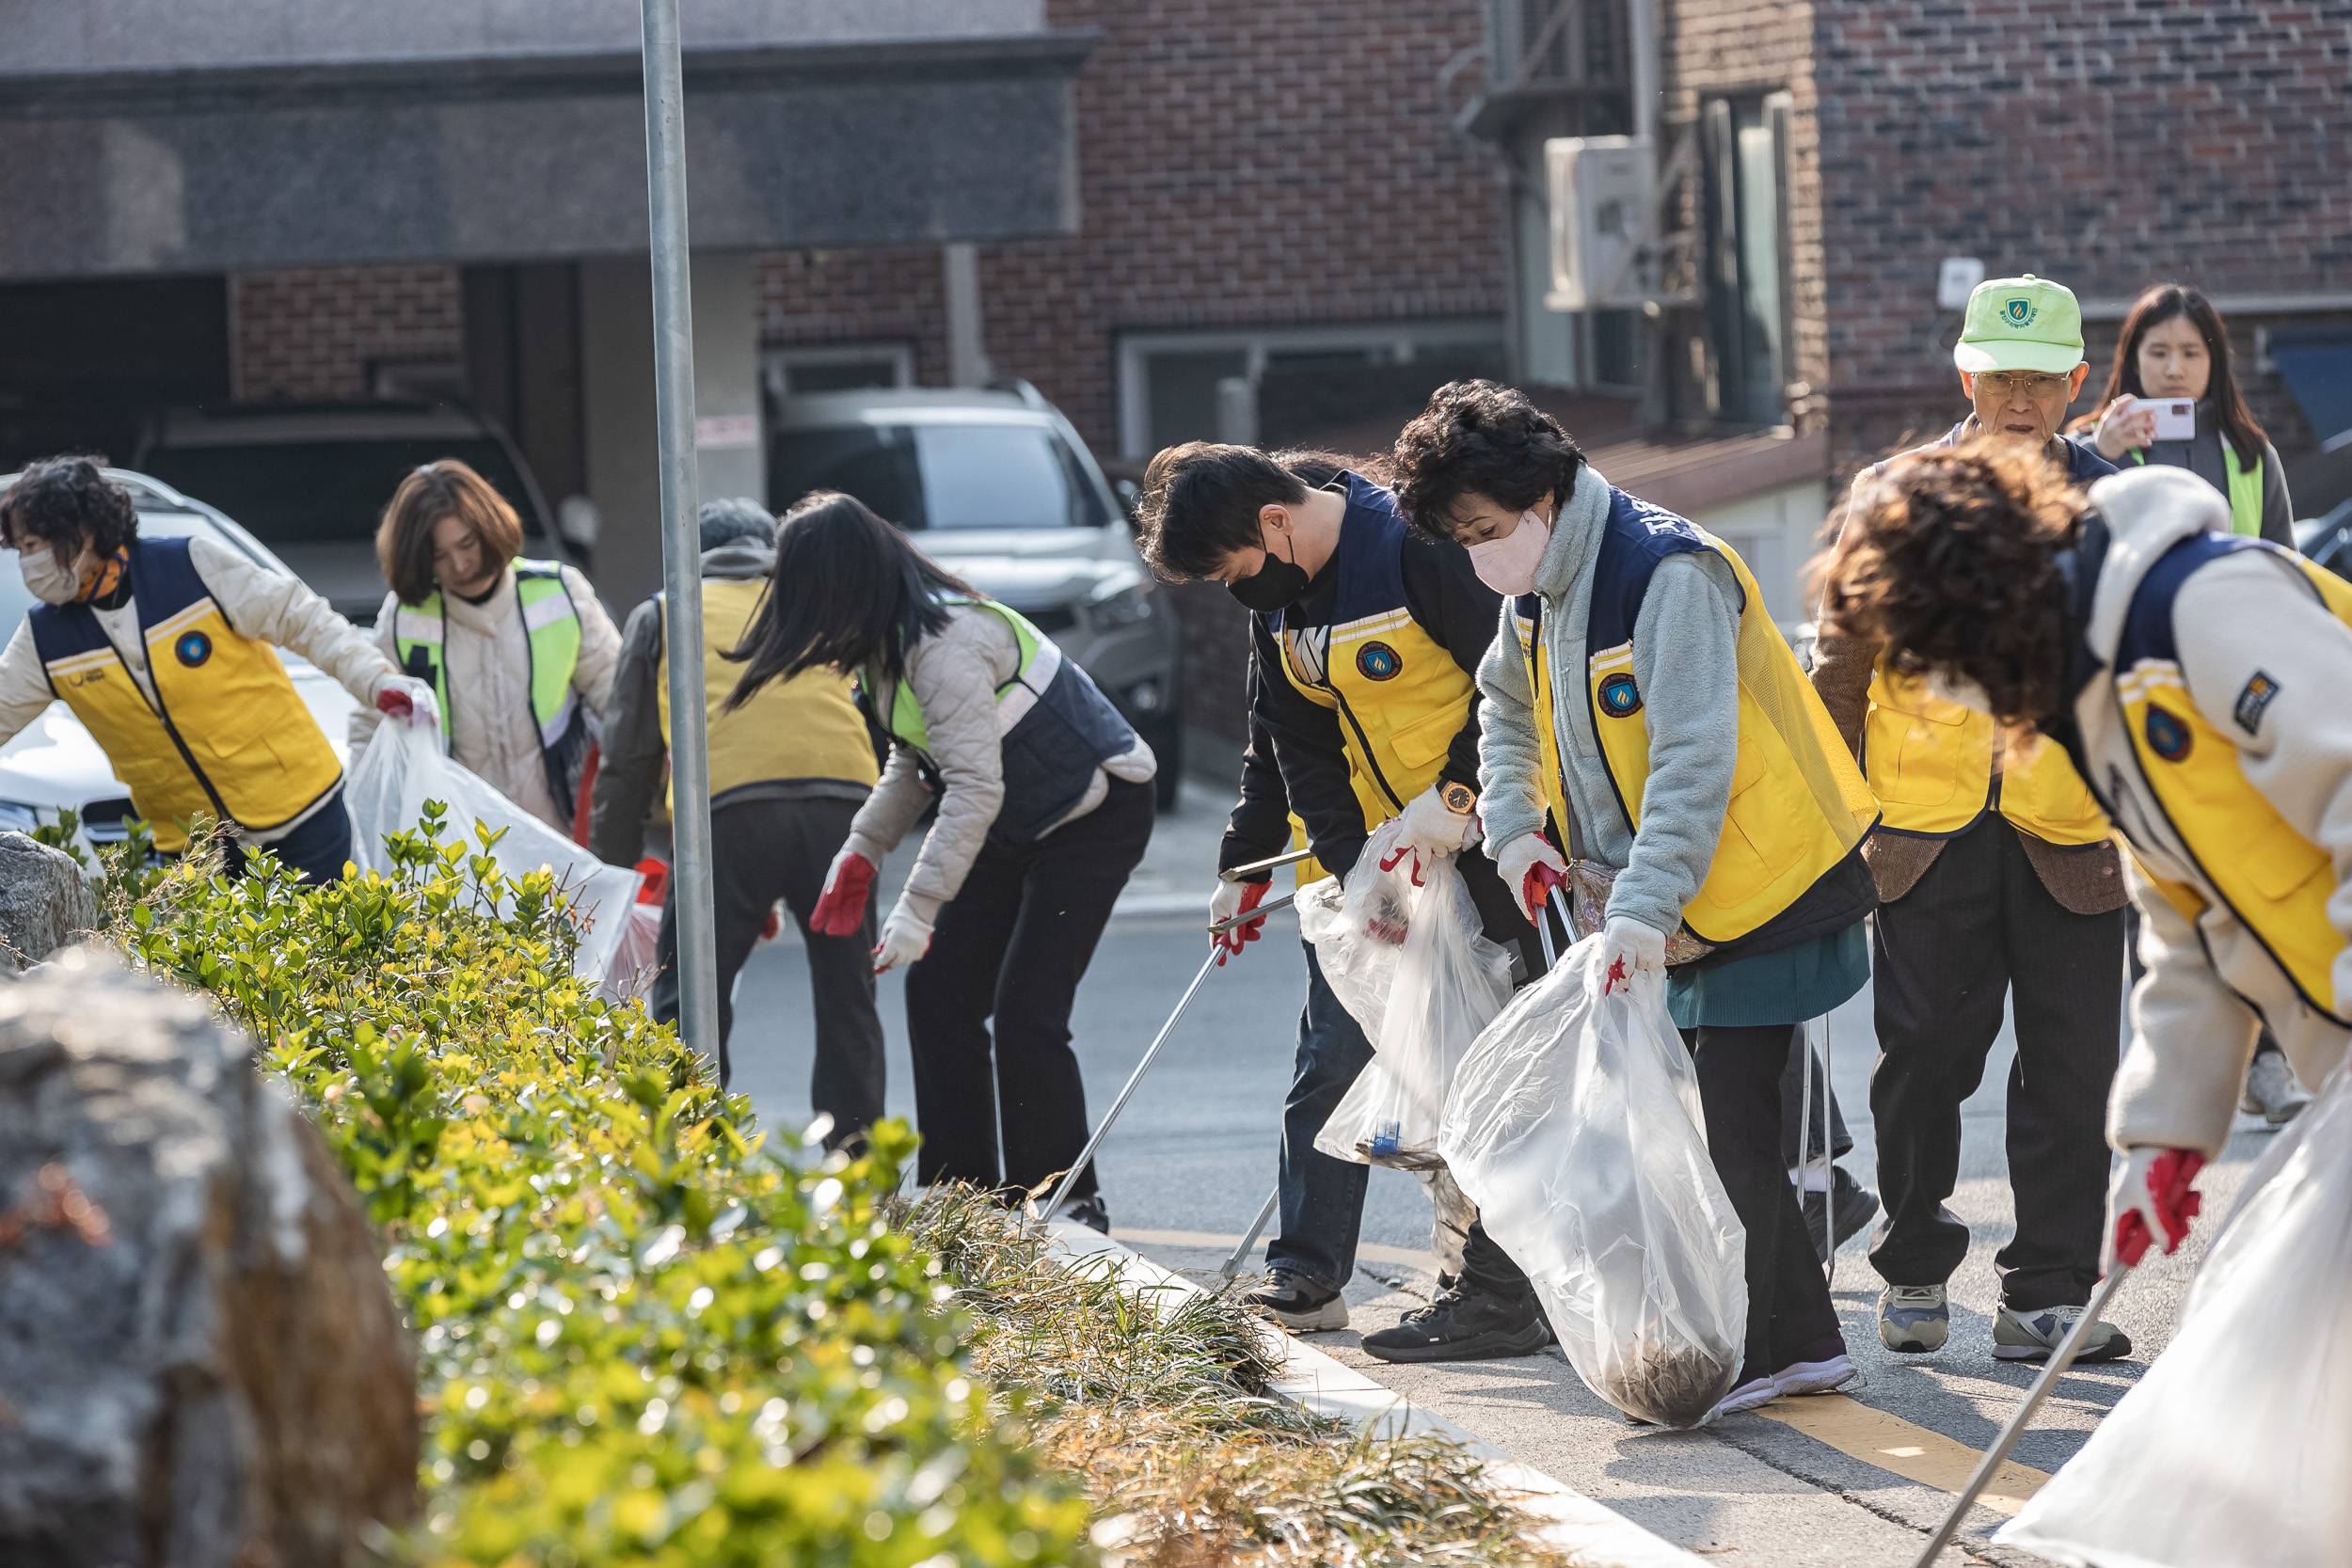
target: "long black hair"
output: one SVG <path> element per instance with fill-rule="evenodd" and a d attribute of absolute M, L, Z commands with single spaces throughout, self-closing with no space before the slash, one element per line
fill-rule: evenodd
<path fill-rule="evenodd" d="M 2141 341 L 2150 329 L 2167 321 L 2185 316 L 2203 341 L 2211 367 L 2205 398 L 2214 404 L 2222 436 L 2234 449 L 2242 465 L 2249 469 L 2260 464 L 2268 439 L 2247 404 L 2234 373 L 2230 336 L 2217 311 L 2200 291 L 2181 284 L 2157 284 L 2143 292 L 2123 321 L 2112 371 L 2091 415 L 2093 421 L 2122 396 L 2146 397 L 2137 361 Z"/>
<path fill-rule="evenodd" d="M 725 704 L 729 711 L 739 707 L 767 684 L 819 666 L 851 673 L 872 666 L 893 681 L 903 677 L 906 647 L 945 626 L 950 613 L 942 594 L 978 599 L 984 595 L 917 551 L 902 533 L 857 499 L 840 492 L 818 490 L 804 497 L 785 515 L 777 528 L 773 578 L 739 644 L 724 657 L 749 665 Z"/>

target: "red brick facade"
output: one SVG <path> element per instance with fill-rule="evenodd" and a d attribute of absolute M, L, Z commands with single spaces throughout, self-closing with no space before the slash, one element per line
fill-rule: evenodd
<path fill-rule="evenodd" d="M 233 274 L 229 278 L 232 395 L 238 400 L 358 400 L 369 396 L 371 365 L 457 361 L 464 353 L 464 316 L 459 267 L 426 264 L 341 267 Z"/>
<path fill-rule="evenodd" d="M 2352 294 L 2352 9 L 2336 1 L 2189 4 L 2175 0 L 2084 0 L 2071 4 L 1820 1 L 1812 8 L 1834 444 L 1842 462 L 1867 456 L 1908 425 L 1938 429 L 1960 410 L 1948 350 L 1957 321 L 1934 306 L 1935 265 L 1943 255 L 1978 255 L 1994 277 L 2029 271 L 2066 283 L 2090 306 L 2128 300 L 2153 280 L 2186 281 L 2215 297 Z M 2280 450 L 2291 458 L 2312 439 L 2282 382 L 2255 371 L 2254 327 L 2293 319 L 2241 312 L 2230 322 L 2243 384 Z M 2111 361 L 2116 324 L 2091 323 L 2092 394 Z M 1743 23 L 1753 7 L 1681 4 Z"/>
<path fill-rule="evenodd" d="M 1502 206 L 1491 155 L 1453 133 L 1437 87 L 1439 68 L 1483 35 L 1479 7 L 1391 0 L 1049 0 L 1050 25 L 1101 27 L 1106 35 L 1075 87 L 1081 232 L 979 250 L 986 351 L 998 371 L 1033 381 L 1104 454 L 1115 451 L 1115 334 L 1121 329 L 1500 316 L 1505 310 Z M 763 330 L 771 341 L 909 338 L 919 343 L 919 379 L 945 378 L 945 325 L 937 250 L 773 256 L 762 264 Z"/>

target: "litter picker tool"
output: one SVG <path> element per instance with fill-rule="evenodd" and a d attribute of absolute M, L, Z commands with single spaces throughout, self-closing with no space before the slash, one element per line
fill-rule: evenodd
<path fill-rule="evenodd" d="M 1214 949 L 1180 999 L 1178 1005 L 1134 1069 L 1110 1108 L 1056 1189 L 1043 1212 L 1048 1218 L 1058 1212 L 1075 1180 L 1086 1168 L 1217 963 L 1219 954 Z M 1295 895 L 1288 895 L 1206 927 L 1213 936 L 1291 906 Z"/>
<path fill-rule="evenodd" d="M 1984 1456 L 1915 1564 L 1915 1568 L 1928 1568 L 1958 1531 L 1964 1515 L 2002 1463 L 2008 1458 L 2022 1432 L 2073 1362 L 2086 1338 L 2101 1318 L 2132 1268 L 2119 1260 L 2050 1358 L 2043 1372 L 2031 1386 L 2019 1408 Z"/>
<path fill-rule="evenodd" d="M 1302 847 L 1259 861 L 1232 867 L 1217 873 L 1220 880 L 1231 882 L 1245 881 L 1262 873 L 1266 873 L 1311 859 L 1314 853 L 1311 847 Z"/>
<path fill-rule="evenodd" d="M 1221 1275 L 1230 1281 L 1236 1275 L 1273 1215 L 1279 1202 L 1280 1189 L 1278 1181 L 1276 1188 L 1271 1191 L 1253 1222 L 1220 1269 Z"/>

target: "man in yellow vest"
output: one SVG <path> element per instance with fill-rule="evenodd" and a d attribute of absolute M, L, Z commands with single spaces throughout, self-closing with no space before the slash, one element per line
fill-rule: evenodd
<path fill-rule="evenodd" d="M 1883 819 L 1866 849 L 1881 895 L 1871 966 L 1879 1054 L 1870 1088 L 1884 1217 L 1871 1243 L 1870 1259 L 1885 1282 L 1879 1311 L 1882 1343 L 1899 1353 L 1936 1352 L 1949 1333 L 1946 1282 L 1968 1253 L 1970 1228 L 1944 1207 L 1960 1178 L 1961 1105 L 1976 1089 L 2010 999 L 2018 1053 L 2008 1088 L 2007 1142 L 2017 1231 L 1994 1259 L 2003 1283 L 1993 1354 L 2002 1359 L 2043 1361 L 2087 1304 L 2098 1275 L 2101 1199 L 2107 1165 L 2100 1121 L 2120 1041 L 2125 893 L 2107 820 L 2062 751 L 2032 736 L 2005 736 L 1995 724 L 1887 665 L 1878 643 L 1823 626 L 1812 679 L 1877 795 Z M 2057 428 L 2087 374 L 2075 297 L 2061 285 L 2030 277 L 1986 281 L 1973 293 L 1954 357 L 1974 412 L 1925 452 L 1978 444 L 2040 461 L 2061 482 L 2085 485 L 2115 469 Z M 2111 1324 L 2097 1325 L 2079 1358 L 2098 1362 L 2128 1354 L 2130 1340 Z M 1857 497 L 1881 482 L 1876 468 L 1857 479 Z"/>
<path fill-rule="evenodd" d="M 738 710 L 724 705 L 742 671 L 722 656 L 738 645 L 773 572 L 775 518 L 755 501 L 739 499 L 707 501 L 700 509 L 704 612 L 703 665 L 708 734 L 722 1083 L 729 1081 L 733 984 L 780 898 L 799 923 L 810 967 L 817 1042 L 810 1094 L 815 1111 L 833 1117 L 829 1147 L 855 1138 L 883 1112 L 883 1035 L 875 1006 L 873 903 L 869 897 L 859 932 L 827 937 L 808 927 L 827 870 L 879 775 L 877 754 L 846 677 L 816 670 L 765 687 Z M 661 596 L 639 605 L 626 624 L 592 798 L 590 849 L 608 863 L 634 864 L 643 852 L 649 819 L 669 816 L 665 788 L 670 721 Z M 675 898 L 665 901 L 651 1009 L 657 1020 L 675 1020 L 678 1005 Z"/>
<path fill-rule="evenodd" d="M 1219 860 L 1227 869 L 1279 853 L 1297 827 L 1324 872 L 1344 877 L 1354 870 L 1372 828 L 1401 816 L 1407 842 L 1433 855 L 1454 854 L 1490 939 L 1532 947 L 1534 936 L 1475 841 L 1478 702 L 1472 672 L 1491 637 L 1499 604 L 1457 546 L 1414 534 L 1387 489 L 1324 454 L 1295 452 L 1281 460 L 1251 448 L 1199 442 L 1162 451 L 1148 469 L 1138 534 L 1146 558 L 1164 578 L 1220 580 L 1250 613 L 1252 745 Z M 1280 1225 L 1267 1250 L 1269 1281 L 1249 1303 L 1295 1332 L 1333 1330 L 1348 1323 L 1343 1291 L 1352 1273 L 1368 1169 L 1317 1151 L 1314 1139 L 1374 1051 L 1326 980 L 1309 948 L 1309 986 L 1285 1116 L 1279 1171 Z M 1539 1352 L 1551 1337 L 1524 1274 L 1473 1224 L 1459 1277 L 1430 1306 L 1362 1341 L 1367 1352 L 1389 1361 L 1498 1358 Z M 1258 893 L 1220 882 L 1214 916 L 1255 907 Z M 1240 928 L 1226 944 L 1238 954 L 1250 927 Z"/>
<path fill-rule="evenodd" d="M 1973 708 L 2042 733 L 2067 752 L 2124 836 L 2147 972 L 2133 992 L 2133 1030 L 2106 1112 L 2106 1140 L 2124 1157 L 2109 1190 L 2110 1247 L 2123 1265 L 2177 1246 L 2200 1207 L 2192 1180 L 2225 1146 L 2259 1026 L 2266 1022 L 2299 1076 L 2322 1085 L 2321 1100 L 2261 1172 L 2273 1186 L 2239 1190 L 2230 1227 L 2256 1227 L 2253 1252 L 2311 1271 L 2312 1301 L 2344 1290 L 2340 1201 L 2310 1188 L 2341 1167 L 2347 1042 L 2352 1042 L 2352 583 L 2270 544 L 2233 534 L 2226 499 L 2188 471 L 2154 466 L 2097 482 L 2085 497 L 2052 483 L 2052 473 L 1971 451 L 1912 455 L 1855 496 L 1824 582 L 1826 612 L 1885 645 Z M 2342 1510 L 2311 1505 L 2313 1485 L 2340 1486 L 2341 1477 L 2290 1465 L 2250 1475 L 2227 1453 L 2200 1468 L 2198 1442 L 2270 1420 L 2264 1384 L 2197 1379 L 2184 1386 L 2213 1388 L 2213 1418 L 2154 1433 L 2159 1451 L 2119 1447 L 2099 1475 L 2133 1485 L 2127 1504 L 2050 1509 L 2053 1487 L 2020 1522 L 2024 1544 L 2074 1562 L 2343 1561 Z M 2312 1404 L 2333 1429 L 2291 1433 L 2299 1453 L 2340 1453 L 2351 1412 L 2338 1395 L 2350 1320 L 2331 1304 L 2265 1344 L 2280 1379 L 2319 1380 L 2328 1392 Z M 2201 1275 L 2167 1361 L 2187 1354 L 2208 1310 L 2222 1316 L 2196 1343 L 2226 1338 L 2249 1288 Z M 2094 1439 L 2146 1445 L 2150 1429 L 2114 1421 Z M 1953 572 L 1960 550 L 1984 550 L 1998 568 Z M 2209 1481 L 2229 1491 L 2235 1506 L 2216 1510 Z M 2262 1521 L 2258 1546 L 2228 1532 Z"/>

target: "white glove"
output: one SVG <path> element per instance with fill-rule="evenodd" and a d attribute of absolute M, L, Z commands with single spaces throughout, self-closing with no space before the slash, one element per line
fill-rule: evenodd
<path fill-rule="evenodd" d="M 2106 410 L 2095 434 L 2094 443 L 2099 452 L 2110 462 L 2120 462 L 2129 450 L 2145 448 L 2153 444 L 2156 411 L 2153 403 L 2126 396 L 2118 398 Z"/>
<path fill-rule="evenodd" d="M 1663 971 L 1666 936 L 1644 923 L 1627 916 L 1609 916 L 1603 930 L 1602 968 L 1605 976 L 1604 994 L 1621 985 L 1629 985 L 1633 974 L 1643 971 Z"/>
<path fill-rule="evenodd" d="M 1477 823 L 1475 814 L 1457 814 L 1446 805 L 1441 793 L 1443 784 L 1433 785 L 1407 802 L 1401 815 L 1399 843 L 1432 860 L 1458 852 Z"/>
<path fill-rule="evenodd" d="M 1554 879 L 1565 878 L 1568 863 L 1540 832 L 1530 832 L 1504 844 L 1496 857 L 1497 870 L 1504 884 L 1518 899 L 1531 924 L 1538 921 L 1545 900 L 1545 886 L 1529 881 L 1538 866 L 1549 869 Z"/>
<path fill-rule="evenodd" d="M 1226 881 L 1219 879 L 1209 907 L 1209 924 L 1213 926 L 1220 924 L 1240 912 L 1247 884 Z"/>
<path fill-rule="evenodd" d="M 882 925 L 880 942 L 873 951 L 875 974 L 916 961 L 926 956 L 933 932 L 934 927 L 914 914 L 902 897 L 893 908 Z"/>

